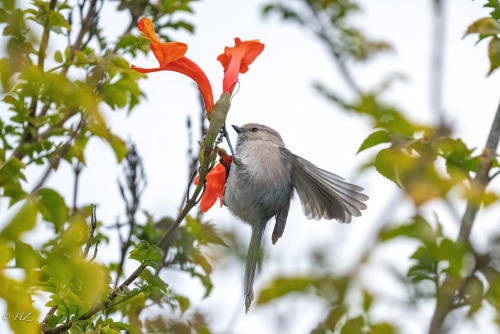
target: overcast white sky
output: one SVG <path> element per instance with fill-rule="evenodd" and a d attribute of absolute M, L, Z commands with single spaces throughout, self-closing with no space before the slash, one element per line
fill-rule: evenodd
<path fill-rule="evenodd" d="M 344 113 L 316 93 L 310 85 L 318 79 L 339 92 L 350 94 L 326 51 L 310 33 L 293 24 L 285 24 L 275 18 L 264 20 L 259 13 L 265 1 L 212 0 L 195 3 L 195 16 L 186 18 L 196 24 L 196 34 L 171 33 L 174 38 L 189 45 L 187 55 L 205 71 L 212 84 L 215 98 L 222 92 L 223 68 L 216 59 L 226 45 L 233 46 L 234 38 L 259 39 L 266 45 L 263 52 L 240 79 L 241 86 L 233 101 L 228 120 L 230 124 L 263 123 L 279 131 L 292 152 L 352 181 L 358 167 L 368 159 L 371 153 L 355 154 L 362 141 L 372 130 L 368 121 Z M 148 97 L 128 116 L 123 112 L 104 112 L 112 130 L 125 138 L 132 138 L 144 160 L 148 186 L 143 198 L 143 208 L 158 216 L 175 215 L 186 186 L 187 173 L 185 160 L 187 145 L 185 123 L 187 114 L 198 116 L 197 93 L 190 79 L 174 72 L 151 73 L 141 85 Z M 396 50 L 365 65 L 353 65 L 353 74 L 365 89 L 373 87 L 390 72 L 403 72 L 410 80 L 395 85 L 386 95 L 387 101 L 397 104 L 413 119 L 423 122 L 436 120 L 429 107 L 429 79 L 431 35 L 431 1 L 367 0 L 361 2 L 364 10 L 355 20 L 370 36 L 388 40 Z M 257 291 L 276 274 L 307 274 L 309 267 L 307 254 L 321 245 L 331 250 L 332 271 L 348 269 L 388 208 L 396 216 L 408 214 L 408 205 L 398 205 L 398 194 L 391 183 L 375 173 L 356 178 L 354 182 L 364 187 L 370 198 L 366 212 L 349 226 L 327 221 L 307 221 L 302 214 L 299 201 L 293 202 L 285 235 L 276 246 L 271 246 L 269 227 L 264 242 L 268 257 L 256 282 Z M 480 1 L 448 1 L 447 9 L 444 107 L 446 114 L 455 124 L 456 132 L 471 147 L 482 148 L 500 98 L 500 72 L 488 78 L 487 43 L 474 46 L 475 37 L 461 38 L 468 24 L 488 13 Z M 216 332 L 224 332 L 236 311 L 237 316 L 229 327 L 231 333 L 305 333 L 316 325 L 325 315 L 321 305 L 310 297 L 291 298 L 268 307 L 253 307 L 247 316 L 243 314 L 242 284 L 243 268 L 218 268 L 216 263 L 212 277 L 215 287 L 212 296 L 201 301 L 202 289 L 198 282 L 178 273 L 168 272 L 163 278 L 182 293 L 192 296 L 198 308 L 213 315 L 210 320 Z M 88 168 L 82 173 L 79 204 L 98 203 L 98 218 L 110 224 L 123 212 L 116 182 L 120 172 L 111 149 L 98 140 L 92 140 L 87 149 Z M 389 299 L 404 298 L 404 290 L 375 267 L 398 262 L 408 266 L 408 257 L 415 245 L 403 243 L 380 250 L 374 265 L 363 273 L 363 282 Z M 407 314 L 407 309 L 389 304 L 378 309 L 376 316 L 402 325 L 403 333 L 424 333 L 430 321 L 432 304 L 419 305 L 417 314 Z M 225 208 L 214 207 L 206 216 L 220 229 L 235 225 L 242 236 L 250 238 L 249 228 L 235 220 Z M 49 181 L 48 185 L 57 189 L 70 201 L 72 188 L 72 173 L 65 164 Z M 499 209 L 497 205 L 484 215 L 473 229 L 473 239 L 481 244 L 498 220 L 492 212 Z M 110 34 L 119 34 L 128 23 L 108 5 L 107 28 Z M 499 333 L 478 321 L 474 324 L 465 324 L 454 333 L 469 333 L 473 328 L 482 333 Z M 118 246 L 115 242 L 107 248 L 101 248 L 98 259 L 104 260 L 117 257 Z M 138 67 L 156 67 L 156 59 L 150 54 L 132 61 Z M 448 213 L 444 212 L 445 230 L 455 236 L 457 230 Z M 38 170 L 29 172 L 29 181 L 34 182 L 39 178 Z M 487 312 L 479 318 L 490 324 L 491 315 Z M 0 333 L 8 333 L 5 322 L 0 321 Z"/>

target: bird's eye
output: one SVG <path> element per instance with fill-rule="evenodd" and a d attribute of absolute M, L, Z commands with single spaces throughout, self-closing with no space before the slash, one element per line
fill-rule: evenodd
<path fill-rule="evenodd" d="M 255 127 L 253 128 L 252 129 L 253 132 L 257 132 L 258 130 L 259 129 Z"/>

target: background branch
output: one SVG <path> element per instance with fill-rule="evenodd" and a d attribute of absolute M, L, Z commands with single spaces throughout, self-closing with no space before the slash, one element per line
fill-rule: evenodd
<path fill-rule="evenodd" d="M 473 196 L 468 200 L 466 210 L 462 218 L 458 241 L 468 244 L 471 231 L 473 224 L 481 203 L 487 185 L 490 180 L 488 176 L 490 170 L 497 155 L 496 150 L 498 146 L 500 137 L 500 105 L 499 103 L 488 137 L 486 145 L 479 159 L 479 165 L 474 179 L 471 186 Z M 437 291 L 437 301 L 436 306 L 429 329 L 429 334 L 441 334 L 443 323 L 448 314 L 453 308 L 454 297 L 458 287 L 454 279 L 449 275 L 447 275 L 441 289 Z"/>
<path fill-rule="evenodd" d="M 430 92 L 430 98 L 431 110 L 438 118 L 438 129 L 445 129 L 446 125 L 446 121 L 442 104 L 443 82 L 443 70 L 445 54 L 446 16 L 444 5 L 445 0 L 432 0 L 433 4 L 433 26 L 432 37 L 431 60 L 430 83 L 429 82 Z"/>

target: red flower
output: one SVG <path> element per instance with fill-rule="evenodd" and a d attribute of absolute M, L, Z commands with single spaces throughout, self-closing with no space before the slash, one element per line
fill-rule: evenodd
<path fill-rule="evenodd" d="M 200 208 L 202 212 L 207 212 L 215 203 L 219 199 L 221 208 L 222 206 L 222 199 L 224 194 L 224 190 L 226 178 L 226 169 L 220 162 L 206 175 L 206 188 L 201 200 L 200 204 Z M 199 177 L 195 178 L 195 185 L 198 185 Z"/>
<path fill-rule="evenodd" d="M 212 89 L 209 81 L 204 72 L 192 61 L 184 56 L 188 48 L 186 44 L 178 42 L 161 43 L 154 30 L 153 24 L 151 20 L 146 18 L 141 18 L 138 25 L 139 30 L 143 33 L 145 38 L 151 40 L 150 47 L 159 63 L 159 67 L 150 69 L 136 67 L 132 64 L 131 69 L 135 70 L 142 73 L 148 73 L 166 70 L 178 72 L 188 76 L 196 82 L 203 97 L 208 118 L 214 106 Z M 219 60 L 224 68 L 223 93 L 229 92 L 232 94 L 235 84 L 238 80 L 239 73 L 246 73 L 249 66 L 264 49 L 264 45 L 257 40 L 241 41 L 240 38 L 235 38 L 235 47 L 226 47 L 223 54 L 219 55 L 217 59 Z M 222 207 L 222 201 L 226 179 L 227 172 L 232 162 L 232 158 L 223 150 L 219 148 L 220 162 L 206 175 L 206 188 L 201 200 L 200 208 L 204 212 L 208 211 L 215 203 L 219 199 Z M 196 177 L 195 184 L 197 185 L 200 179 Z"/>
<path fill-rule="evenodd" d="M 201 212 L 207 212 L 215 203 L 218 197 L 222 206 L 222 200 L 224 192 L 226 177 L 229 171 L 230 166 L 232 162 L 232 157 L 223 149 L 219 147 L 218 154 L 220 157 L 219 163 L 207 174 L 206 179 L 206 188 L 201 200 L 200 206 Z M 195 178 L 195 185 L 198 185 L 199 177 Z"/>
<path fill-rule="evenodd" d="M 224 149 L 220 148 L 219 148 L 217 153 L 219 154 L 221 164 L 223 164 L 226 169 L 229 169 L 231 164 L 232 164 L 232 156 L 229 155 Z"/>
<path fill-rule="evenodd" d="M 207 115 L 210 115 L 214 105 L 212 89 L 209 81 L 202 69 L 188 58 L 184 56 L 188 48 L 186 44 L 178 42 L 173 42 L 161 43 L 158 37 L 154 31 L 153 24 L 151 20 L 147 18 L 141 18 L 138 25 L 139 30 L 144 33 L 145 37 L 152 41 L 150 47 L 159 63 L 159 67 L 151 69 L 140 68 L 133 65 L 130 68 L 142 73 L 147 73 L 166 70 L 173 71 L 186 75 L 196 82 L 204 100 Z"/>
<path fill-rule="evenodd" d="M 219 55 L 217 59 L 219 60 L 224 68 L 223 93 L 228 92 L 232 94 L 235 84 L 238 80 L 238 74 L 247 72 L 250 65 L 264 49 L 264 44 L 260 43 L 259 40 L 241 41 L 240 38 L 235 38 L 235 47 L 225 47 L 225 50 L 223 54 Z"/>

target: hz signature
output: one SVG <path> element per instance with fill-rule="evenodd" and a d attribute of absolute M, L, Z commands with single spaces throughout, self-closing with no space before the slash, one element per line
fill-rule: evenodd
<path fill-rule="evenodd" d="M 22 321 L 31 322 L 34 320 L 30 319 L 32 313 L 28 313 L 22 312 L 16 314 L 13 319 L 15 321 Z M 3 320 L 7 320 L 11 319 L 11 315 L 10 313 L 6 313 L 1 316 L 2 321 Z"/>

